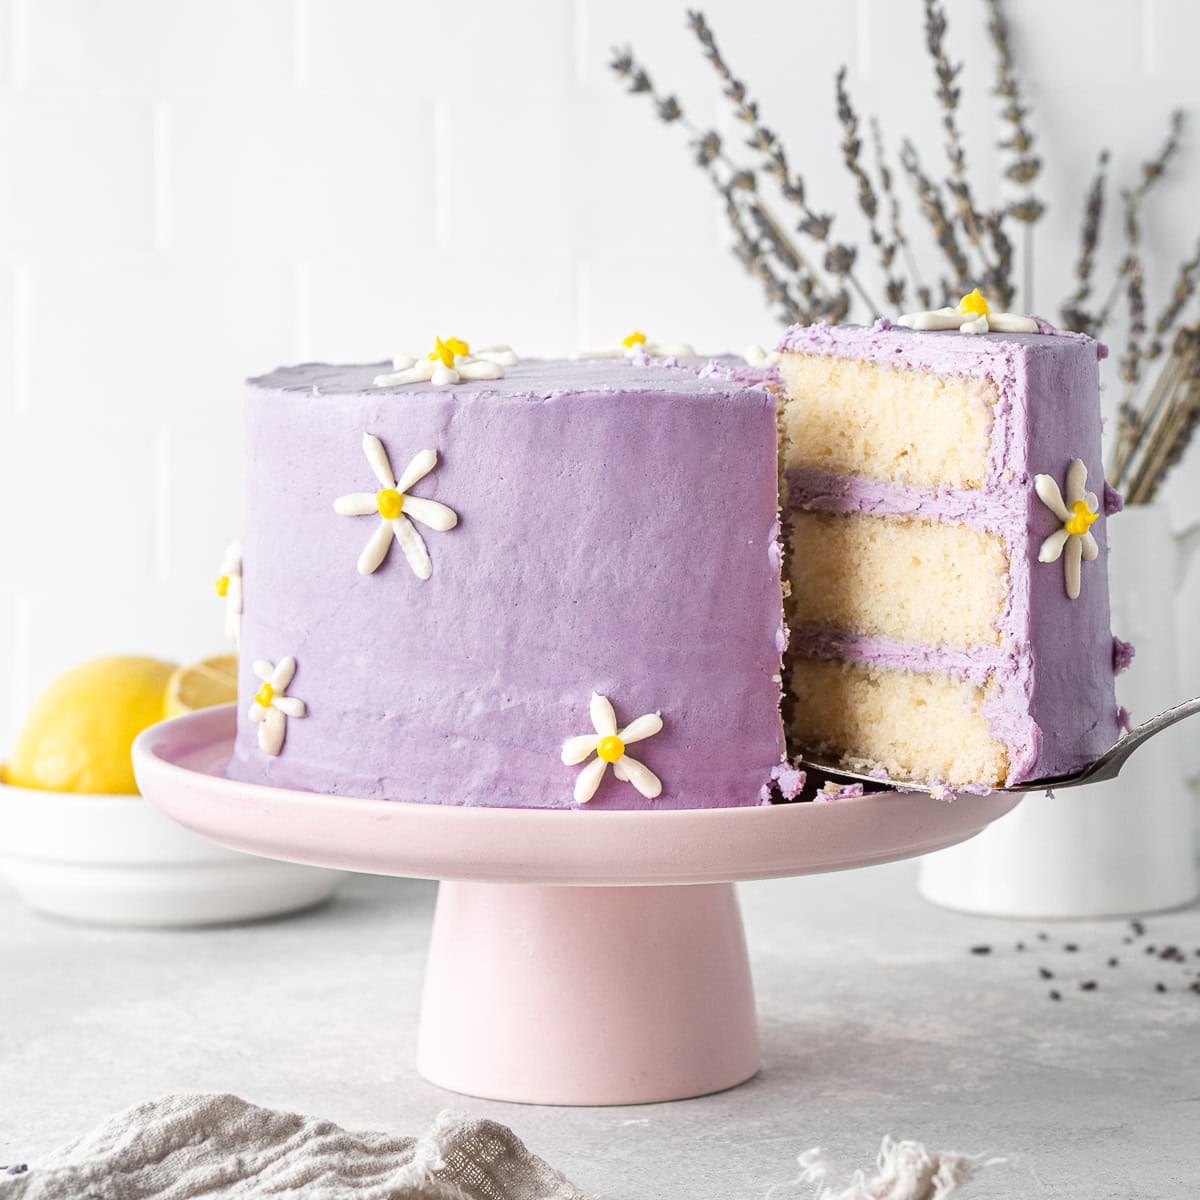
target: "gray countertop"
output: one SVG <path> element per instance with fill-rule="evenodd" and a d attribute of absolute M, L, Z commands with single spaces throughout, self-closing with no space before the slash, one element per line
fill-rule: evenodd
<path fill-rule="evenodd" d="M 972 1197 L 1192 1197 L 1200 1164 L 1200 993 L 1188 989 L 1200 976 L 1200 907 L 1150 918 L 1140 939 L 1122 921 L 1042 925 L 983 919 L 937 910 L 917 898 L 913 863 L 741 886 L 761 1018 L 764 1068 L 748 1085 L 699 1100 L 634 1108 L 580 1109 L 526 1107 L 458 1097 L 425 1083 L 413 1069 L 421 978 L 434 897 L 431 883 L 352 877 L 333 904 L 297 917 L 230 928 L 177 932 L 102 930 L 61 923 L 31 914 L 0 884 L 0 1162 L 28 1161 L 131 1103 L 170 1091 L 232 1091 L 260 1104 L 323 1116 L 350 1128 L 419 1133 L 446 1106 L 504 1122 L 578 1185 L 611 1200 L 756 1200 L 796 1175 L 795 1155 L 817 1144 L 848 1168 L 871 1163 L 883 1134 L 921 1140 L 930 1148 L 1005 1156 L 966 1191 Z M 1146 954 L 1146 945 L 1178 945 L 1186 964 Z"/>

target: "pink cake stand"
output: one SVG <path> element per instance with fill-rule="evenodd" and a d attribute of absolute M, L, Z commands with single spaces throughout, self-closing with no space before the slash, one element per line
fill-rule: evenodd
<path fill-rule="evenodd" d="M 950 804 L 916 793 L 890 793 L 829 803 L 663 812 L 517 810 L 372 801 L 244 784 L 223 778 L 236 729 L 234 705 L 201 711 L 156 725 L 137 738 L 132 755 L 143 795 L 184 826 L 228 847 L 280 859 L 355 871 L 441 880 L 426 974 L 416 1066 L 427 1079 L 449 1090 L 494 1099 L 542 1104 L 597 1105 L 655 1102 L 701 1095 L 740 1084 L 757 1072 L 760 1061 L 753 992 L 741 918 L 733 882 L 861 867 L 918 855 L 965 840 L 1017 804 L 1015 795 L 961 796 Z"/>

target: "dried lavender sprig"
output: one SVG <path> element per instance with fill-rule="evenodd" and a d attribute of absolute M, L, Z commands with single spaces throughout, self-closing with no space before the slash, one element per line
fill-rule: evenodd
<path fill-rule="evenodd" d="M 1129 311 L 1129 325 L 1125 351 L 1120 364 L 1120 376 L 1130 388 L 1136 385 L 1140 376 L 1141 354 L 1141 340 L 1147 331 L 1143 264 L 1140 256 L 1132 252 L 1128 257 L 1129 265 L 1125 273 L 1127 278 L 1126 294 Z"/>
<path fill-rule="evenodd" d="M 1033 311 L 1034 247 L 1033 226 L 1045 212 L 1045 204 L 1036 196 L 1032 185 L 1041 171 L 1041 159 L 1033 152 L 1035 138 L 1027 122 L 1030 110 L 1022 103 L 1020 87 L 1013 65 L 1008 23 L 999 0 L 987 0 L 989 15 L 988 28 L 996 51 L 997 67 L 995 94 L 1005 102 L 1000 116 L 1012 127 L 1008 138 L 1000 142 L 1000 147 L 1011 151 L 1011 160 L 1004 170 L 1005 177 L 1025 190 L 1021 197 L 1007 205 L 1005 212 L 1024 225 L 1023 244 L 1024 305 L 1027 311 Z"/>
<path fill-rule="evenodd" d="M 1173 110 L 1169 120 L 1168 133 L 1157 155 L 1142 165 L 1140 181 L 1135 188 L 1126 193 L 1125 216 L 1125 228 L 1126 238 L 1131 247 L 1139 245 L 1141 236 L 1140 211 L 1147 194 L 1153 185 L 1165 174 L 1171 160 L 1178 152 L 1184 120 L 1183 110 Z"/>
<path fill-rule="evenodd" d="M 968 289 L 972 275 L 971 266 L 958 241 L 953 222 L 947 212 L 939 190 L 923 169 L 917 152 L 911 141 L 905 140 L 902 144 L 900 158 L 901 164 L 916 192 L 920 210 L 930 224 L 938 245 L 954 273 L 954 286 L 960 291 Z M 948 302 L 953 290 L 946 280 L 942 280 L 943 301 Z"/>
<path fill-rule="evenodd" d="M 1144 358 L 1149 361 L 1158 358 L 1163 349 L 1165 339 L 1175 325 L 1182 311 L 1195 292 L 1200 273 L 1200 240 L 1193 255 L 1182 263 L 1178 270 L 1175 284 L 1169 299 L 1154 322 L 1154 336 L 1146 349 Z"/>
<path fill-rule="evenodd" d="M 1091 294 L 1095 257 L 1105 205 L 1109 151 L 1105 148 L 1099 154 L 1096 172 L 1090 184 L 1086 195 L 1079 253 L 1075 269 L 1078 284 L 1073 294 L 1062 306 L 1061 314 L 1065 324 L 1070 328 L 1077 331 L 1092 334 L 1097 327 L 1097 318 L 1082 307 Z"/>
<path fill-rule="evenodd" d="M 916 292 L 918 301 L 926 310 L 932 306 L 932 298 L 930 290 L 923 282 L 910 244 L 901 224 L 901 209 L 898 195 L 893 186 L 892 172 L 887 164 L 880 125 L 876 117 L 870 119 L 874 157 L 882 191 L 888 202 L 890 233 L 893 246 L 898 247 L 905 259 L 909 275 Z M 896 295 L 888 293 L 889 302 L 898 306 L 903 303 L 903 293 Z"/>
<path fill-rule="evenodd" d="M 858 252 L 853 246 L 832 241 L 830 237 L 833 215 L 814 212 L 807 202 L 802 178 L 790 171 L 784 150 L 777 136 L 761 121 L 757 102 L 750 99 L 744 83 L 735 76 L 721 54 L 712 31 L 702 13 L 696 10 L 687 10 L 688 25 L 701 45 L 703 54 L 725 85 L 724 94 L 733 104 L 736 116 L 751 128 L 747 145 L 761 152 L 766 160 L 764 169 L 778 181 L 784 197 L 799 208 L 802 216 L 798 230 L 825 246 L 824 269 L 838 279 L 847 281 L 870 312 L 879 317 L 882 310 L 872 301 L 853 269 Z"/>
<path fill-rule="evenodd" d="M 999 309 L 1008 309 L 1012 304 L 1014 293 L 1011 281 L 1014 256 L 1012 243 L 1003 227 L 1004 212 L 995 211 L 979 215 L 980 229 L 987 236 L 995 256 L 994 266 L 984 275 L 984 286 L 988 293 L 994 297 Z M 1031 227 L 1025 226 L 1027 234 Z"/>
<path fill-rule="evenodd" d="M 1200 420 L 1200 333 L 1194 328 L 1180 330 L 1173 343 L 1171 354 L 1151 392 L 1142 423 L 1144 430 L 1136 455 L 1127 466 L 1128 498 L 1132 503 L 1150 503 L 1169 471 L 1181 460 Z"/>
<path fill-rule="evenodd" d="M 858 132 L 859 119 L 851 103 L 846 84 L 847 67 L 841 66 L 835 77 L 835 94 L 837 105 L 837 115 L 843 131 L 842 150 L 844 164 L 857 183 L 859 206 L 867 220 L 870 239 L 879 252 L 880 265 L 885 277 L 885 290 L 890 304 L 902 305 L 905 288 L 904 281 L 893 269 L 897 245 L 885 237 L 879 227 L 879 204 L 874 185 L 861 160 L 862 142 Z"/>
<path fill-rule="evenodd" d="M 812 320 L 812 309 L 801 306 L 794 298 L 787 283 L 774 272 L 756 240 L 751 236 L 742 216 L 735 190 L 732 186 L 724 186 L 714 172 L 711 177 L 716 189 L 724 195 L 727 217 L 735 234 L 734 254 L 751 275 L 762 283 L 769 302 L 779 305 L 785 320 L 789 322 L 808 323 Z"/>
<path fill-rule="evenodd" d="M 1180 330 L 1174 341 L 1170 357 L 1161 369 L 1140 409 L 1134 406 L 1127 394 L 1119 410 L 1118 435 L 1109 473 L 1114 485 L 1129 490 L 1132 502 L 1134 484 L 1144 484 L 1148 465 L 1155 454 L 1155 446 L 1161 435 L 1161 427 L 1168 422 L 1179 395 L 1179 389 L 1187 379 L 1194 378 L 1197 368 L 1196 356 L 1200 338 L 1192 329 Z"/>
<path fill-rule="evenodd" d="M 725 154 L 721 139 L 715 130 L 702 130 L 689 120 L 675 97 L 657 92 L 647 71 L 635 60 L 630 47 L 614 48 L 610 67 L 618 77 L 626 81 L 631 94 L 646 93 L 654 104 L 659 119 L 668 124 L 678 123 L 689 132 L 697 163 L 712 177 L 711 164 L 718 160 L 727 168 L 731 184 L 736 188 L 747 191 L 757 190 L 757 181 L 753 171 L 740 167 Z M 832 298 L 835 293 L 831 292 L 805 257 L 775 222 L 776 236 L 772 243 L 773 248 L 786 247 L 785 268 L 795 272 L 803 286 Z M 718 191 L 723 193 L 724 184 L 717 180 Z M 760 272 L 757 277 L 767 283 Z M 731 211 L 726 207 L 727 218 Z"/>
<path fill-rule="evenodd" d="M 945 11 L 936 0 L 924 0 L 926 45 L 932 60 L 938 85 L 935 93 L 943 111 L 942 123 L 947 137 L 945 147 L 950 166 L 950 177 L 945 184 L 955 199 L 958 219 L 981 261 L 984 275 L 992 271 L 981 232 L 979 207 L 975 204 L 966 169 L 965 151 L 957 120 L 957 112 L 960 95 L 956 82 L 963 64 L 952 64 L 945 51 L 944 39 L 947 26 Z"/>
<path fill-rule="evenodd" d="M 1141 243 L 1141 209 L 1151 188 L 1164 176 L 1171 160 L 1178 151 L 1183 124 L 1183 112 L 1177 109 L 1171 114 L 1167 135 L 1157 154 L 1142 164 L 1138 186 L 1123 192 L 1124 228 L 1126 241 L 1130 251 L 1124 258 L 1096 321 L 1097 334 L 1107 325 L 1123 287 L 1128 295 L 1127 275 L 1134 256 L 1133 252 Z"/>

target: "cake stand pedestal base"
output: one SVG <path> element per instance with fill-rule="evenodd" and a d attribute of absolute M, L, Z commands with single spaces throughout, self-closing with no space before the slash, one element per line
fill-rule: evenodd
<path fill-rule="evenodd" d="M 526 884 L 443 882 L 440 886 L 424 989 L 417 1066 L 424 1078 L 446 1089 L 497 1100 L 556 1105 L 636 1104 L 693 1097 L 731 1087 L 753 1076 L 760 1064 L 753 992 L 740 912 L 733 884 L 620 887 L 551 887 Z"/>

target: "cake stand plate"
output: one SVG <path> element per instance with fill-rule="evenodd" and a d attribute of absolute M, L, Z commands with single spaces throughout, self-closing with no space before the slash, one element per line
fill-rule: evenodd
<path fill-rule="evenodd" d="M 493 1099 L 545 1104 L 592 1105 L 646 1103 L 706 1094 L 741 1083 L 758 1071 L 759 1051 L 753 993 L 742 924 L 733 882 L 861 867 L 919 855 L 963 841 L 1015 806 L 1017 794 L 962 795 L 950 803 L 919 793 L 883 793 L 828 803 L 656 812 L 511 809 L 373 801 L 245 784 L 223 778 L 235 734 L 235 705 L 191 713 L 149 728 L 133 744 L 135 771 L 142 794 L 181 824 L 225 846 L 270 857 L 348 870 L 441 880 L 426 973 L 416 1065 L 425 1078 L 450 1090 Z"/>

